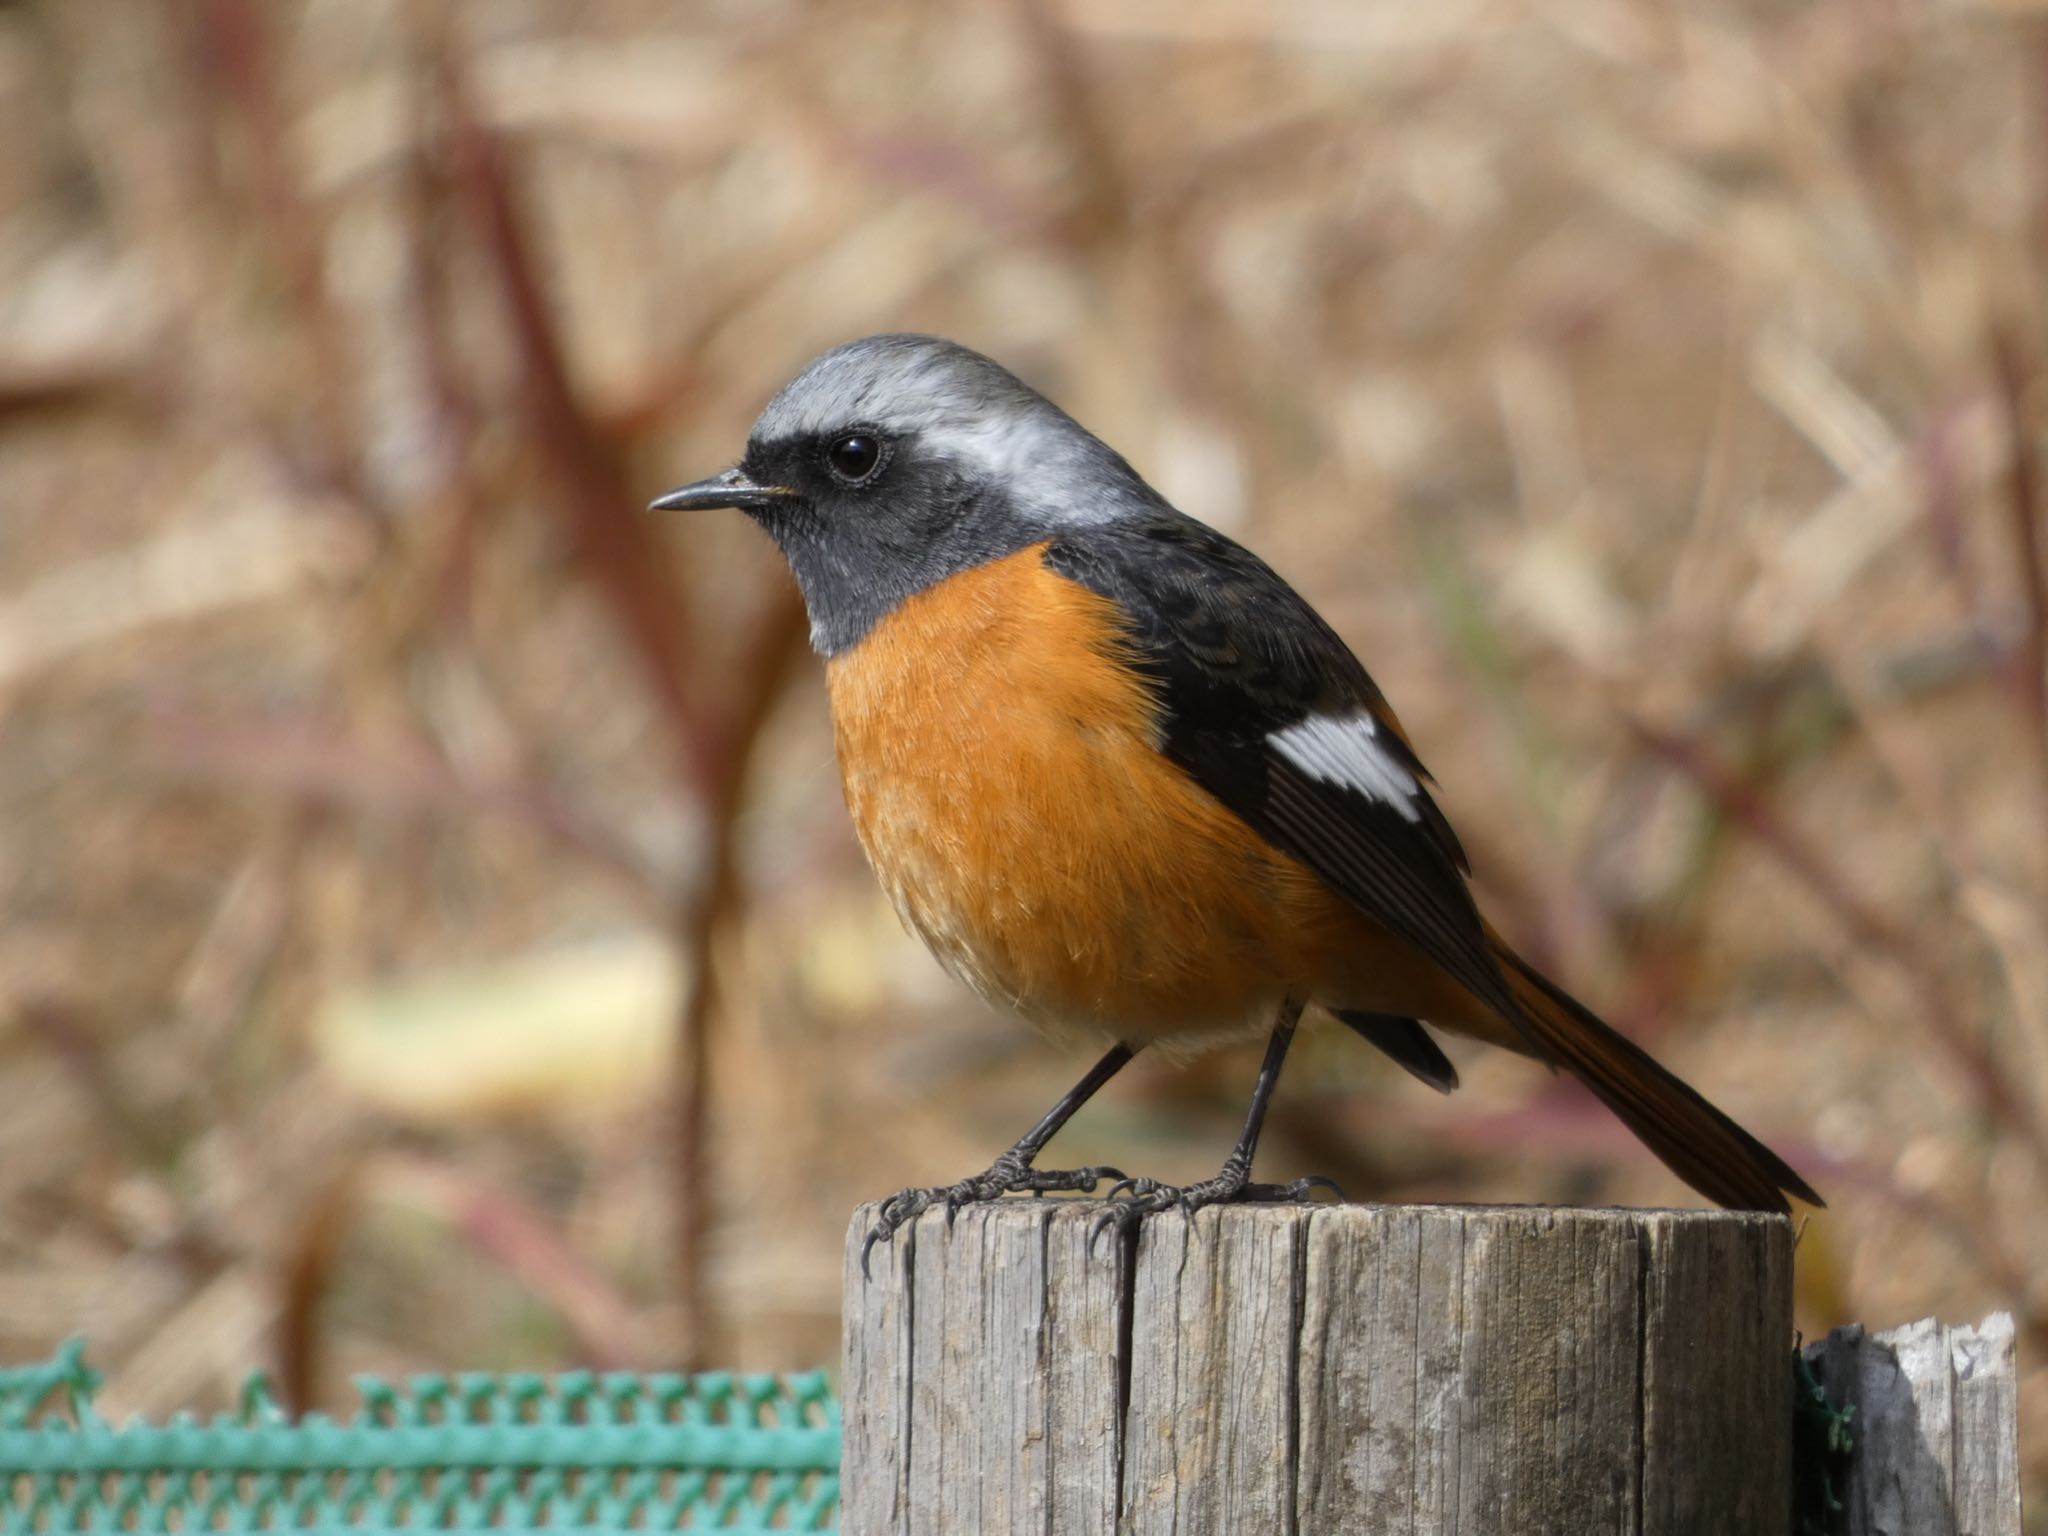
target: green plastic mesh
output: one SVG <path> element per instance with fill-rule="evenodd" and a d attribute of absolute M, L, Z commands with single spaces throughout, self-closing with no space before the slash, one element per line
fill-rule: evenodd
<path fill-rule="evenodd" d="M 75 1340 L 44 1366 L 0 1372 L 0 1532 L 370 1532 L 627 1531 L 815 1532 L 831 1530 L 838 1496 L 839 1412 L 823 1375 L 462 1375 L 419 1377 L 402 1387 L 361 1378 L 361 1409 L 346 1423 L 315 1414 L 289 1421 L 259 1377 L 250 1379 L 239 1414 L 112 1426 L 93 1407 L 98 1377 Z"/>

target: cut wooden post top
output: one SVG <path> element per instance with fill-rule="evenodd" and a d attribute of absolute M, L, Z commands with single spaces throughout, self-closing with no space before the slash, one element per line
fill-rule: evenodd
<path fill-rule="evenodd" d="M 1792 1229 L 1784 1217 L 1714 1211 L 1452 1206 L 1241 1206 L 1162 1216 L 1090 1243 L 1102 1201 L 1014 1200 L 921 1217 L 860 1272 L 859 1251 L 873 1208 L 857 1212 L 849 1230 L 845 1297 L 845 1536 L 932 1531 L 1462 1531 L 1678 1533 L 1783 1529 L 1789 1502 Z"/>

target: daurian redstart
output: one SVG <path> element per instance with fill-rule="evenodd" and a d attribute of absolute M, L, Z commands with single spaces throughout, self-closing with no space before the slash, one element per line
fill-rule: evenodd
<path fill-rule="evenodd" d="M 1475 907 L 1460 842 L 1429 792 L 1430 779 L 1380 690 L 1329 625 L 1256 555 L 1165 502 L 1116 452 L 994 361 L 940 338 L 882 334 L 842 345 L 808 364 L 760 415 L 738 466 L 656 500 L 655 509 L 741 508 L 771 535 L 793 568 L 826 669 L 844 793 L 867 857 L 903 919 L 954 976 L 1042 1027 L 1113 1042 L 1091 1072 L 985 1172 L 947 1188 L 905 1190 L 886 1203 L 869 1245 L 930 1205 L 989 1200 L 1013 1191 L 1092 1190 L 1115 1169 L 1037 1170 L 1033 1160 L 1070 1116 L 1144 1045 L 1224 1040 L 1271 1020 L 1271 1036 L 1241 1137 L 1217 1176 L 1185 1188 L 1124 1179 L 1118 1219 L 1249 1198 L 1307 1198 L 1316 1179 L 1276 1188 L 1249 1181 L 1264 1112 L 1304 1006 L 1317 1003 L 1424 1082 L 1447 1093 L 1458 1079 L 1428 1027 L 1471 1036 L 1571 1071 L 1683 1180 L 1722 1206 L 1784 1212 L 1787 1193 L 1820 1204 L 1807 1182 L 1762 1143 L 1519 957 Z"/>

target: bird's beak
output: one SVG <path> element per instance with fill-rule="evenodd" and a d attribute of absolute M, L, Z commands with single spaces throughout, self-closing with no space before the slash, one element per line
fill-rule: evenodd
<path fill-rule="evenodd" d="M 682 511 L 717 508 L 762 509 L 793 497 L 797 493 L 786 487 L 756 484 L 737 466 L 712 477 L 670 492 L 650 504 L 650 511 Z"/>

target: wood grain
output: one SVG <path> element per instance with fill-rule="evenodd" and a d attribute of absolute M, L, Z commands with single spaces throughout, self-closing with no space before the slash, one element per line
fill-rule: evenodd
<path fill-rule="evenodd" d="M 1974 1326 L 1943 1325 L 1930 1319 L 1874 1334 L 1857 1325 L 1836 1329 L 1805 1352 L 1833 1404 L 1854 1409 L 1850 1427 L 1856 1446 L 1845 1502 L 1848 1536 L 2020 1536 L 2022 1509 L 2018 1471 L 2017 1378 L 2013 1319 L 2001 1312 Z"/>
<path fill-rule="evenodd" d="M 847 1252 L 843 1530 L 850 1536 L 964 1532 L 1148 1533 L 1373 1531 L 1409 1536 L 1505 1531 L 1668 1536 L 1784 1530 L 1789 1502 L 1790 1224 L 1740 1213 L 1457 1207 L 1239 1207 L 1155 1218 L 1127 1243 L 1112 1233 L 1088 1250 L 1098 1202 L 1021 1200 L 920 1219 L 861 1278 L 856 1254 L 873 1212 L 856 1213 Z"/>

